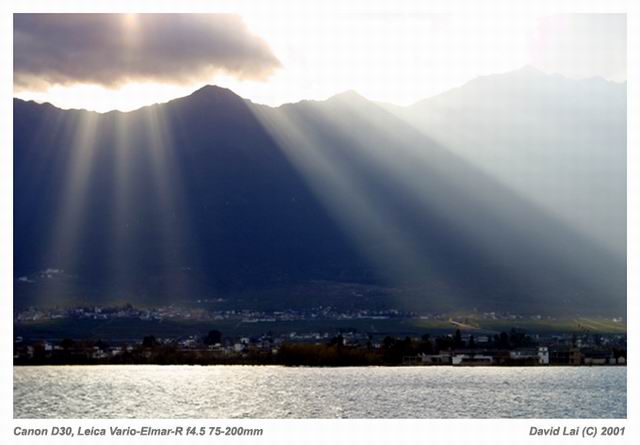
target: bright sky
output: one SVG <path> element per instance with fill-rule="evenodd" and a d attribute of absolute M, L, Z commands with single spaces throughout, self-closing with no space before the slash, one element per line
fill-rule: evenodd
<path fill-rule="evenodd" d="M 202 69 L 193 75 L 159 79 L 147 74 L 113 85 L 80 78 L 73 80 L 25 83 L 14 86 L 16 97 L 50 102 L 63 108 L 83 108 L 99 111 L 128 110 L 186 95 L 205 84 L 215 84 L 226 87 L 255 102 L 274 105 L 306 99 L 323 99 L 351 88 L 372 100 L 406 105 L 458 86 L 478 76 L 514 70 L 526 65 L 532 65 L 546 72 L 577 78 L 600 76 L 615 81 L 626 81 L 626 28 L 624 15 L 562 15 L 550 16 L 479 14 L 340 14 L 297 11 L 291 14 L 263 13 L 243 13 L 240 18 L 248 34 L 259 37 L 279 63 L 278 67 L 269 66 L 269 75 L 252 76 L 229 67 L 238 62 L 225 60 L 222 69 Z M 186 30 L 177 41 L 186 51 L 192 47 Z M 135 37 L 136 16 L 121 17 Z M 64 46 L 56 48 L 64 52 Z"/>

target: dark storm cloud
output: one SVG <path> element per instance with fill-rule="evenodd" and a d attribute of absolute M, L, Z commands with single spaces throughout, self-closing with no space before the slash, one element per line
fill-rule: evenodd
<path fill-rule="evenodd" d="M 130 81 L 153 81 L 176 82 L 195 80 L 221 70 L 242 79 L 263 79 L 281 64 L 263 40 L 251 34 L 239 16 L 226 14 L 142 14 L 131 16 L 120 14 L 15 14 L 14 19 L 14 82 L 18 88 L 38 88 L 53 84 L 90 83 L 114 86 Z"/>

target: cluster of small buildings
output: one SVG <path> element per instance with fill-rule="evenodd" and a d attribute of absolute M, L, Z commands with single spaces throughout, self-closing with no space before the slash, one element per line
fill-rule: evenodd
<path fill-rule="evenodd" d="M 49 341 L 43 340 L 32 342 L 25 342 L 18 336 L 14 341 L 14 360 L 28 360 L 40 357 L 50 359 L 63 354 L 67 357 L 95 360 L 103 360 L 115 357 L 127 352 L 133 352 L 134 346 L 122 344 L 123 345 L 108 345 L 102 342 L 79 342 L 68 345 L 61 343 L 54 343 Z"/>
<path fill-rule="evenodd" d="M 16 323 L 64 318 L 75 320 L 87 319 L 94 320 L 124 319 L 131 320 L 197 320 L 212 321 L 204 325 L 221 326 L 215 321 L 226 320 L 242 323 L 251 323 L 300 320 L 401 319 L 414 318 L 446 321 L 456 329 L 456 335 L 443 335 L 434 339 L 428 336 L 395 339 L 377 331 L 362 332 L 352 328 L 344 328 L 327 332 L 287 332 L 271 333 L 271 324 L 261 331 L 262 326 L 241 332 L 269 332 L 263 335 L 228 337 L 213 341 L 197 335 L 189 335 L 171 338 L 145 337 L 144 341 L 137 340 L 79 341 L 56 339 L 43 340 L 14 338 L 14 358 L 19 362 L 37 358 L 62 359 L 111 360 L 130 353 L 149 355 L 154 347 L 159 346 L 181 353 L 232 357 L 241 357 L 253 354 L 277 354 L 284 343 L 301 343 L 319 346 L 332 344 L 337 337 L 344 348 L 384 357 L 385 363 L 423 365 L 498 365 L 626 365 L 626 334 L 618 334 L 571 333 L 537 334 L 527 335 L 514 329 L 508 334 L 503 332 L 497 335 L 490 331 L 473 328 L 468 320 L 454 321 L 444 314 L 422 314 L 391 309 L 381 310 L 355 309 L 348 311 L 338 310 L 330 306 L 320 306 L 307 309 L 274 310 L 268 312 L 244 309 L 215 310 L 198 307 L 167 306 L 145 309 L 126 305 L 118 307 L 82 307 L 47 310 L 32 308 L 16 313 Z M 488 319 L 517 319 L 522 317 L 505 313 L 488 312 L 479 315 Z"/>
<path fill-rule="evenodd" d="M 49 341 L 45 340 L 25 341 L 20 337 L 14 338 L 14 361 L 19 362 L 28 362 L 34 360 L 53 360 L 62 358 L 73 361 L 109 361 L 125 354 L 139 354 L 144 357 L 150 357 L 154 348 L 166 346 L 185 354 L 218 357 L 241 357 L 247 354 L 256 353 L 277 354 L 284 343 L 300 343 L 320 345 L 329 343 L 336 338 L 327 332 L 293 333 L 288 334 L 247 337 L 227 337 L 214 343 L 207 343 L 204 337 L 193 335 L 176 338 L 162 338 L 146 337 L 141 341 L 131 343 L 119 342 L 106 343 L 102 341 L 74 341 L 66 339 L 61 341 Z M 603 346 L 588 345 L 580 347 L 559 342 L 546 346 L 540 346 L 504 349 L 486 347 L 464 348 L 454 348 L 431 354 L 423 353 L 402 357 L 402 364 L 409 365 L 493 366 L 532 366 L 565 365 L 569 366 L 626 365 L 626 350 Z M 366 348 L 383 351 L 384 345 L 371 341 L 371 336 L 366 334 L 346 331 L 338 336 L 343 347 Z"/>
<path fill-rule="evenodd" d="M 528 366 L 541 365 L 561 365 L 576 366 L 585 365 L 589 366 L 598 365 L 626 365 L 626 357 L 622 355 L 616 355 L 613 350 L 605 349 L 582 349 L 573 347 L 569 348 L 558 346 L 550 348 L 546 346 L 530 347 L 511 350 L 477 350 L 461 349 L 449 351 L 442 351 L 437 354 L 426 354 L 422 353 L 415 356 L 407 356 L 403 358 L 403 364 L 420 365 L 487 366 L 495 365 L 506 366 L 513 366 L 524 365 Z"/>
<path fill-rule="evenodd" d="M 224 299 L 198 300 L 194 304 L 165 306 L 149 308 L 137 308 L 129 304 L 121 306 L 108 307 L 96 306 L 65 308 L 42 308 L 30 307 L 15 313 L 14 318 L 16 322 L 27 322 L 66 319 L 85 319 L 98 320 L 121 319 L 154 320 L 196 320 L 207 321 L 236 320 L 247 323 L 326 319 L 337 320 L 357 320 L 361 319 L 380 320 L 401 318 L 405 319 L 438 320 L 446 321 L 450 319 L 450 315 L 438 313 L 421 313 L 390 308 L 377 310 L 367 309 L 340 309 L 330 306 L 320 306 L 302 309 L 292 309 L 265 311 L 250 309 L 213 309 L 210 304 L 217 305 L 224 304 Z M 491 320 L 521 320 L 525 316 L 507 313 L 486 312 L 478 315 L 480 319 Z M 533 320 L 552 319 L 540 315 L 533 315 L 526 317 Z"/>

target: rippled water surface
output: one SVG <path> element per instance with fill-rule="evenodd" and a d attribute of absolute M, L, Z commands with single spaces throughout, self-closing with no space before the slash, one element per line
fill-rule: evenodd
<path fill-rule="evenodd" d="M 602 367 L 501 368 L 497 367 L 460 368 L 438 367 L 301 368 L 233 366 L 73 366 L 69 367 L 14 367 L 14 417 L 20 418 L 376 418 L 626 418 L 626 368 Z"/>

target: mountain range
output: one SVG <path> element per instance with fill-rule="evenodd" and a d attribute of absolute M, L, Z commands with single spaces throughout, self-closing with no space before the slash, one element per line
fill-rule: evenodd
<path fill-rule="evenodd" d="M 407 107 L 372 102 L 352 90 L 323 101 L 306 101 L 274 107 L 256 104 L 220 87 L 206 86 L 185 97 L 130 112 L 95 113 L 14 99 L 14 306 L 130 303 L 156 305 L 202 300 L 275 309 L 321 305 L 370 308 L 392 307 L 423 311 L 485 310 L 527 313 L 620 315 L 626 313 L 626 85 L 599 79 L 573 80 L 529 68 L 477 78 L 460 87 Z"/>

